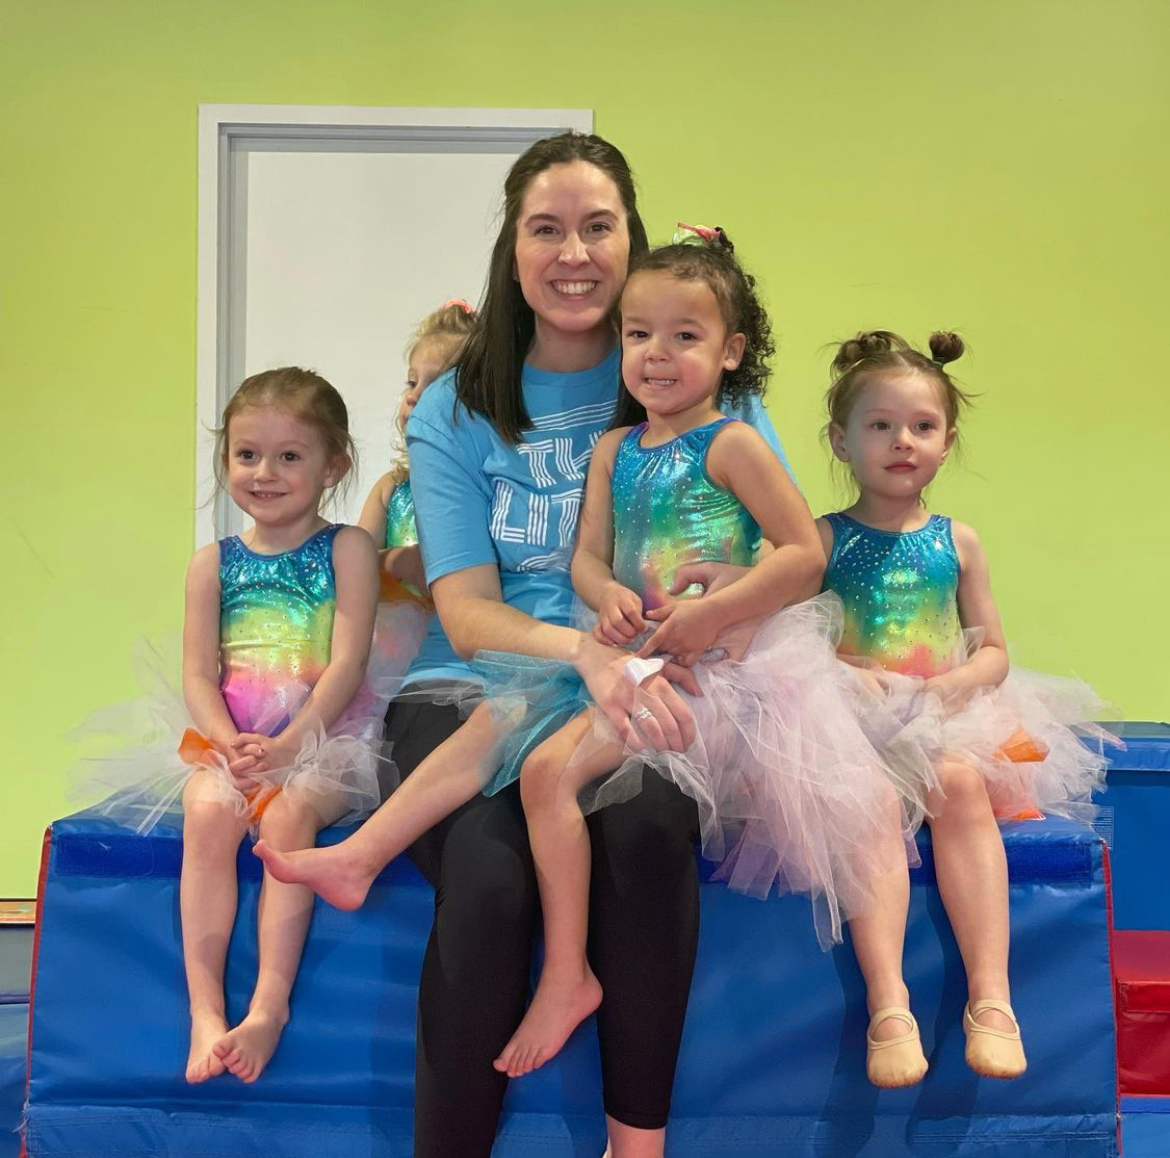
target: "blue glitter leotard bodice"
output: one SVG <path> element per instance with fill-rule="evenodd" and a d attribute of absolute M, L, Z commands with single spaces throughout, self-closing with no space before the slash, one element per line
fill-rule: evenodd
<path fill-rule="evenodd" d="M 261 731 L 272 736 L 282 730 L 329 664 L 336 595 L 332 551 L 339 524 L 322 528 L 294 550 L 272 555 L 254 553 L 236 537 L 220 540 L 220 690 L 234 722 L 241 731 Z"/>
<path fill-rule="evenodd" d="M 634 427 L 619 443 L 612 474 L 614 529 L 613 575 L 622 584 L 641 596 L 645 611 L 664 605 L 678 567 L 696 561 L 715 561 L 751 566 L 757 559 L 761 538 L 760 527 L 736 496 L 710 479 L 704 464 L 712 438 L 732 419 L 721 417 L 659 446 L 645 448 L 640 443 L 647 424 Z"/>
<path fill-rule="evenodd" d="M 949 517 L 933 514 L 922 528 L 908 532 L 890 532 L 870 527 L 841 512 L 826 516 L 834 531 L 834 542 L 822 588 L 834 591 L 844 603 L 844 628 L 839 653 L 873 660 L 889 671 L 928 678 L 950 669 L 962 655 L 963 637 L 956 598 L 960 569 Z"/>
<path fill-rule="evenodd" d="M 409 476 L 396 485 L 391 493 L 387 506 L 385 548 L 418 545 L 418 537 L 411 484 Z"/>

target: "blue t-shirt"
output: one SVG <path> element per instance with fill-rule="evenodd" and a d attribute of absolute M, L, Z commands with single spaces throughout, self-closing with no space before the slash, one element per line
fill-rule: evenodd
<path fill-rule="evenodd" d="M 569 569 L 589 461 L 598 438 L 609 428 L 615 412 L 620 370 L 620 349 L 595 367 L 576 373 L 556 373 L 523 365 L 522 398 L 533 425 L 516 445 L 504 441 L 487 418 L 455 406 L 454 371 L 446 373 L 425 391 L 407 423 L 406 432 L 420 545 L 428 583 L 454 572 L 487 563 L 498 566 L 504 602 L 539 620 L 558 625 L 570 624 L 573 596 Z M 436 615 L 408 676 L 408 682 L 429 679 L 476 679 L 469 665 L 454 653 Z M 774 429 L 758 397 L 753 396 L 732 412 L 756 427 L 792 474 Z"/>

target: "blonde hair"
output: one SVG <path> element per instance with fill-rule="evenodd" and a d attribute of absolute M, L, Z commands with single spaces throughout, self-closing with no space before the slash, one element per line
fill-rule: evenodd
<path fill-rule="evenodd" d="M 221 426 L 215 430 L 215 470 L 218 487 L 225 488 L 229 462 L 229 432 L 232 419 L 247 408 L 271 407 L 284 411 L 314 429 L 321 438 L 329 461 L 345 458 L 350 467 L 356 465 L 357 451 L 348 427 L 348 411 L 340 394 L 328 381 L 314 371 L 295 367 L 283 367 L 258 373 L 244 380 L 225 407 Z"/>
<path fill-rule="evenodd" d="M 408 362 L 419 346 L 425 342 L 434 343 L 440 352 L 441 373 L 445 373 L 456 363 L 468 337 L 474 330 L 477 320 L 474 308 L 465 299 L 452 299 L 424 317 L 419 323 L 407 346 L 406 355 Z M 391 484 L 396 487 L 408 477 L 409 469 L 407 454 L 404 448 L 389 470 Z"/>

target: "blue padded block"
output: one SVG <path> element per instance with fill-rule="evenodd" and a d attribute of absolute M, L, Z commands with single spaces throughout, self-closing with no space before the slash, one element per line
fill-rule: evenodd
<path fill-rule="evenodd" d="M 710 882 L 701 888 L 702 938 L 667 1139 L 670 1158 L 717 1158 L 742 1153 L 768 1158 L 928 1158 L 996 1154 L 1009 1158 L 1099 1158 L 1116 1155 L 1115 1071 L 1106 871 L 1102 845 L 1088 829 L 1047 820 L 1005 826 L 1011 881 L 1014 1001 L 1025 1027 L 1031 1069 L 1014 1084 L 979 1080 L 962 1064 L 963 971 L 933 881 L 928 838 L 923 838 L 924 866 L 914 872 L 905 964 L 932 1069 L 921 1086 L 907 1091 L 876 1091 L 864 1078 L 863 1040 L 866 1018 L 860 975 L 848 946 L 823 955 L 816 946 L 807 904 L 796 898 L 756 902 Z M 185 1086 L 186 1010 L 179 942 L 176 830 L 161 828 L 145 840 L 84 814 L 54 824 L 42 897 L 28 1125 L 31 1158 L 156 1158 L 316 1157 L 407 1158 L 410 1148 L 415 988 L 432 909 L 432 892 L 406 859 L 389 866 L 359 914 L 345 914 L 318 904 L 285 1039 L 262 1081 L 247 1087 L 226 1076 L 194 1088 Z M 597 1158 L 604 1144 L 595 1035 L 591 1022 L 578 1031 L 557 1060 L 510 1088 L 495 1158 Z M 259 865 L 245 847 L 241 852 L 241 907 L 228 962 L 229 1013 L 241 1015 L 255 972 L 255 907 Z"/>
<path fill-rule="evenodd" d="M 8 1002 L 0 1005 L 0 1158 L 16 1158 L 20 1148 L 20 1139 L 17 1130 L 25 1097 L 28 1011 L 27 1003 Z"/>
<path fill-rule="evenodd" d="M 1122 1152 L 1125 1158 L 1166 1158 L 1170 1153 L 1170 1096 L 1122 1096 L 1121 1101 L 1122 1123 Z"/>
<path fill-rule="evenodd" d="M 1095 800 L 1111 813 L 1113 836 L 1111 841 L 1115 924 L 1118 928 L 1144 930 L 1170 929 L 1170 891 L 1164 885 L 1170 878 L 1170 845 L 1165 838 L 1170 829 L 1170 725 L 1165 723 L 1129 722 L 1104 725 L 1125 740 L 1125 750 L 1105 748 L 1109 763 L 1105 790 Z M 1170 1158 L 1170 1146 L 1163 1157 Z"/>

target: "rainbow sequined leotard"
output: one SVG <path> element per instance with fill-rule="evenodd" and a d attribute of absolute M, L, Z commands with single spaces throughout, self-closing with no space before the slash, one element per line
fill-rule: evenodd
<path fill-rule="evenodd" d="M 678 567 L 696 561 L 714 561 L 750 566 L 757 560 L 761 537 L 759 525 L 734 494 L 712 482 L 705 465 L 708 448 L 715 434 L 732 419 L 723 417 L 656 447 L 645 448 L 640 443 L 647 424 L 634 427 L 619 444 L 612 473 L 614 524 L 614 576 L 619 582 L 641 596 L 645 611 L 664 605 Z"/>
<path fill-rule="evenodd" d="M 889 671 L 928 678 L 948 670 L 963 654 L 963 637 L 956 598 L 960 567 L 948 517 L 933 514 L 922 528 L 908 532 L 890 532 L 870 527 L 840 512 L 826 515 L 834 531 L 834 542 L 822 589 L 835 592 L 844 604 L 844 627 L 839 653 L 874 660 Z"/>
<path fill-rule="evenodd" d="M 334 538 L 341 528 L 337 525 L 323 528 L 294 550 L 267 556 L 249 550 L 237 536 L 220 541 L 220 689 L 233 720 L 239 730 L 275 735 L 285 727 L 329 664 L 336 595 L 332 555 Z"/>
<path fill-rule="evenodd" d="M 387 506 L 385 548 L 417 545 L 419 543 L 410 478 L 406 478 L 396 485 L 391 493 Z"/>

